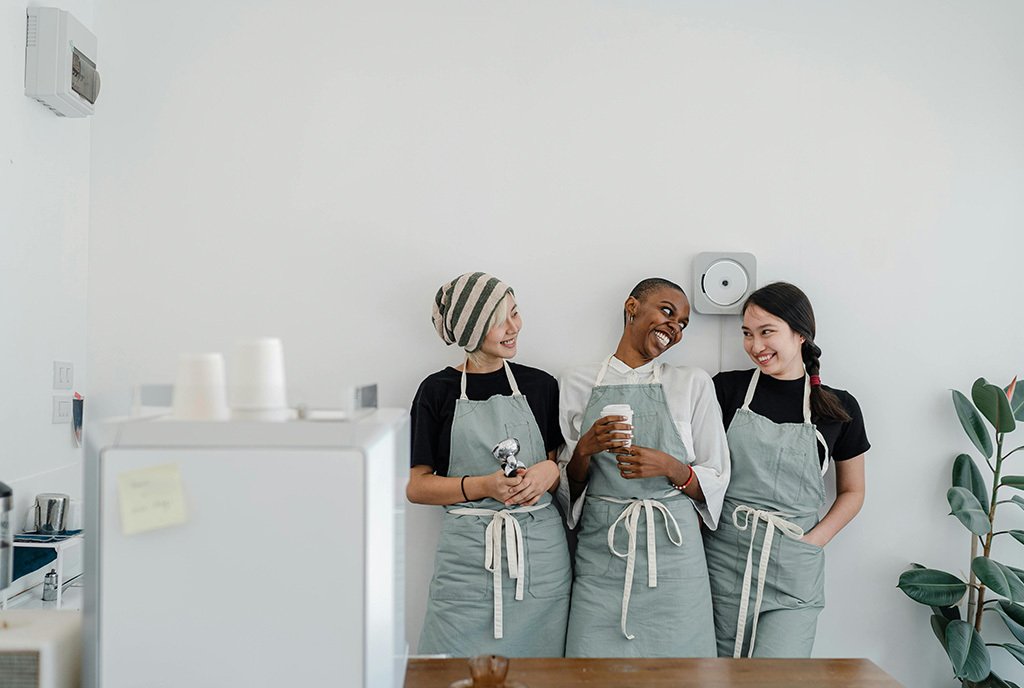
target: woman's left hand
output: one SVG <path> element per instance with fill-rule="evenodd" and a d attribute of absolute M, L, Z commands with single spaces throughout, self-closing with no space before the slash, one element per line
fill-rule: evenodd
<path fill-rule="evenodd" d="M 824 548 L 827 542 L 815 534 L 815 529 L 813 529 L 806 533 L 801 539 L 803 542 L 811 544 L 820 548 Z"/>
<path fill-rule="evenodd" d="M 634 445 L 611 451 L 617 455 L 617 466 L 622 477 L 628 479 L 659 477 L 667 477 L 679 463 L 675 458 L 659 450 Z"/>
<path fill-rule="evenodd" d="M 543 494 L 549 490 L 560 478 L 559 466 L 553 461 L 545 459 L 518 473 L 522 476 L 522 482 L 513 488 L 509 496 L 504 502 L 506 506 L 531 506 L 537 503 Z"/>

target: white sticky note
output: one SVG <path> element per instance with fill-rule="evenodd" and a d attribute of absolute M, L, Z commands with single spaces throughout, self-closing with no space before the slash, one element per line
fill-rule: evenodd
<path fill-rule="evenodd" d="M 120 473 L 117 477 L 122 529 L 123 534 L 129 535 L 186 523 L 185 505 L 180 472 L 178 464 L 166 464 L 148 468 Z"/>

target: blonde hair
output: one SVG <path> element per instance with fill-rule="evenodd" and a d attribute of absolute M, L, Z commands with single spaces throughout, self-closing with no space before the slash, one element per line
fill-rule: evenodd
<path fill-rule="evenodd" d="M 493 328 L 506 321 L 515 303 L 513 293 L 507 293 L 498 303 L 488 320 L 484 331 L 486 336 Z M 471 364 L 477 367 L 481 367 L 483 363 L 483 355 L 479 349 L 471 352 L 467 350 L 467 356 Z"/>

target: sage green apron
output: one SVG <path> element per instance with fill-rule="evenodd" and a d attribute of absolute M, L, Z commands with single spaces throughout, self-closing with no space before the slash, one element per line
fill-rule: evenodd
<path fill-rule="evenodd" d="M 810 385 L 806 376 L 803 403 L 804 423 L 775 423 L 749 409 L 761 373 L 755 369 L 742 407 L 738 409 L 727 431 L 733 473 L 725 496 L 722 521 L 717 531 L 705 533 L 705 547 L 712 591 L 719 656 L 809 657 L 813 646 L 818 615 L 824 606 L 824 549 L 800 539 L 819 522 L 819 511 L 825 500 L 823 477 L 828 461 L 821 466 L 816 443 L 827 444 L 810 420 Z"/>
<path fill-rule="evenodd" d="M 489 497 L 448 508 L 444 515 L 419 650 L 420 654 L 444 654 L 469 657 L 481 654 L 497 654 L 512 657 L 562 657 L 564 650 L 570 587 L 570 564 L 564 529 L 559 513 L 551 504 L 551 495 L 545 492 L 536 506 L 511 508 Z M 451 435 L 450 476 L 490 475 L 501 467 L 491 448 L 509 436 L 518 439 L 522 448 L 518 458 L 529 466 L 548 459 L 540 431 L 526 397 L 520 392 L 508 363 L 504 365 L 513 395 L 496 395 L 485 401 L 471 401 L 466 394 L 466 373 L 462 374 L 460 399 L 456 403 Z"/>
<path fill-rule="evenodd" d="M 714 657 L 715 641 L 709 585 L 697 513 L 690 499 L 670 485 L 665 478 L 624 479 L 619 473 L 616 454 L 604 451 L 591 457 L 587 488 L 581 517 L 566 648 L 568 657 Z M 591 427 L 606 404 L 629 404 L 633 411 L 633 442 L 638 446 L 658 449 L 687 464 L 692 460 L 674 424 L 655 363 L 650 384 L 602 385 L 611 357 L 601 368 L 583 416 L 582 429 Z M 646 579 L 634 580 L 635 571 L 647 572 Z"/>

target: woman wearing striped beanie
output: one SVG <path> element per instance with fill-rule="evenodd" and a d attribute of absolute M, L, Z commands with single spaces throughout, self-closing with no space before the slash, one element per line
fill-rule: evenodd
<path fill-rule="evenodd" d="M 423 654 L 562 657 L 568 616 L 570 567 L 565 534 L 551 494 L 559 483 L 560 473 L 556 458 L 562 439 L 558 423 L 558 387 L 554 378 L 542 370 L 512 363 L 522 322 L 512 288 L 492 275 L 476 272 L 463 274 L 442 286 L 435 295 L 432 319 L 438 334 L 447 345 L 456 344 L 467 352 L 463 363 L 429 375 L 421 384 L 412 405 L 411 471 L 407 491 L 409 501 L 446 507 L 418 652 Z"/>

